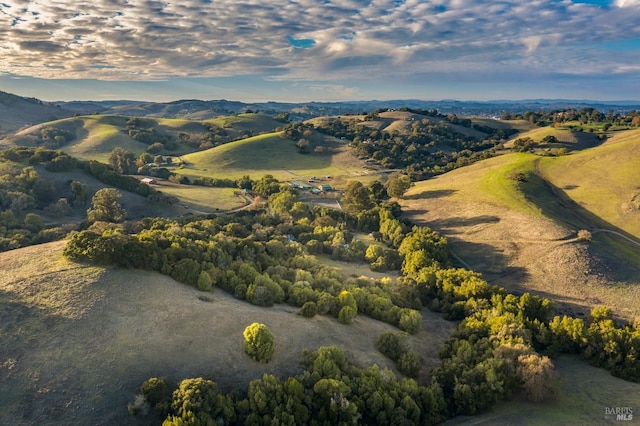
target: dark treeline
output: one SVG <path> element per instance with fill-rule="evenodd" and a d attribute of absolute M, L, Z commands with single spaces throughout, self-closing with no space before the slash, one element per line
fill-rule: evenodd
<path fill-rule="evenodd" d="M 598 123 L 621 126 L 636 126 L 640 125 L 640 112 L 636 111 L 631 111 L 625 114 L 612 111 L 602 112 L 595 108 L 589 107 L 578 109 L 562 109 L 532 111 L 527 111 L 522 114 L 506 112 L 500 118 L 504 120 L 526 120 L 532 123 L 542 126 L 550 125 L 555 123 L 562 124 L 576 121 L 583 125 Z"/>
<path fill-rule="evenodd" d="M 439 351 L 442 363 L 421 386 L 409 377 L 399 380 L 391 373 L 374 367 L 362 370 L 351 365 L 338 348 L 321 348 L 305 357 L 307 370 L 299 376 L 282 379 L 267 375 L 250 383 L 247 389 L 223 394 L 213 381 L 200 378 L 181 381 L 173 390 L 164 379 L 151 379 L 143 384 L 142 393 L 161 418 L 166 418 L 165 424 L 212 424 L 218 422 L 233 424 L 374 424 L 432 424 L 457 415 L 472 415 L 488 409 L 517 392 L 536 402 L 553 394 L 555 371 L 550 357 L 560 353 L 574 353 L 624 379 L 639 381 L 640 371 L 637 356 L 640 346 L 640 330 L 632 325 L 622 326 L 613 321 L 609 309 L 597 307 L 586 320 L 567 317 L 548 318 L 553 310 L 550 301 L 527 293 L 518 297 L 483 280 L 479 274 L 450 266 L 446 239 L 427 228 L 414 227 L 399 218 L 398 210 L 377 206 L 359 213 L 366 221 L 342 212 L 296 207 L 287 214 L 249 213 L 183 221 L 148 219 L 126 226 L 113 226 L 101 232 L 87 230 L 74 235 L 64 253 L 74 259 L 157 270 L 205 291 L 217 286 L 250 303 L 267 306 L 279 302 L 301 307 L 302 316 L 327 313 L 347 325 L 360 313 L 382 320 L 412 334 L 418 331 L 421 318 L 419 311 L 424 306 L 441 313 L 445 319 L 461 321 L 453 336 Z M 382 253 L 390 249 L 397 254 L 402 275 L 398 282 L 346 279 L 319 264 L 311 254 L 325 254 L 340 259 L 373 261 L 372 252 Z M 377 347 L 396 362 L 401 372 L 413 376 L 420 356 L 402 345 L 402 335 L 381 336 Z M 364 226 L 376 236 L 376 243 L 367 245 L 352 236 Z M 269 199 L 275 204 L 282 194 L 278 192 Z M 382 251 L 370 249 L 377 245 Z"/>

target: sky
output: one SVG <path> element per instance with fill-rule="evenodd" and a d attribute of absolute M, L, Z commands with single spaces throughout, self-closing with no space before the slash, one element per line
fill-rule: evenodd
<path fill-rule="evenodd" d="M 291 102 L 390 99 L 457 100 L 540 99 L 640 100 L 640 0 L 501 0 L 483 1 L 461 0 L 201 0 L 35 0 L 0 0 L 0 91 L 51 101 L 124 99 L 154 101 L 229 99 L 248 102 L 279 101 Z"/>

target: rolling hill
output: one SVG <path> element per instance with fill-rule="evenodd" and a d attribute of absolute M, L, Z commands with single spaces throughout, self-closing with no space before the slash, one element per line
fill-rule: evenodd
<path fill-rule="evenodd" d="M 181 156 L 182 160 L 186 162 L 186 166 L 180 172 L 188 175 L 201 176 L 224 176 L 234 178 L 240 177 L 247 174 L 255 178 L 268 173 L 281 180 L 300 179 L 307 179 L 312 176 L 324 176 L 328 175 L 343 176 L 350 176 L 363 172 L 364 162 L 358 160 L 346 150 L 346 145 L 337 141 L 324 140 L 321 144 L 327 147 L 326 151 L 318 153 L 301 154 L 296 147 L 294 141 L 282 138 L 279 133 L 268 133 L 233 142 L 203 151 Z"/>
<path fill-rule="evenodd" d="M 55 104 L 48 103 L 32 98 L 25 98 L 4 92 L 0 92 L 0 136 L 12 133 L 23 127 L 70 116 L 74 113 Z"/>
<path fill-rule="evenodd" d="M 128 117 L 112 115 L 90 115 L 45 122 L 22 130 L 2 141 L 2 147 L 21 146 L 38 146 L 44 144 L 40 135 L 44 129 L 53 129 L 69 132 L 73 137 L 66 143 L 56 147 L 80 159 L 90 159 L 106 162 L 111 151 L 116 147 L 121 147 L 133 153 L 137 156 L 147 150 L 149 144 L 138 141 L 129 136 Z M 268 132 L 283 124 L 270 117 L 259 114 L 241 114 L 236 116 L 221 117 L 205 121 L 194 121 L 182 119 L 154 118 L 138 119 L 137 127 L 145 130 L 150 129 L 160 138 L 168 138 L 176 142 L 176 149 L 161 152 L 166 155 L 177 156 L 199 150 L 199 140 L 204 138 L 216 128 L 216 143 L 221 143 L 246 137 L 255 133 Z M 181 142 L 184 135 L 194 143 L 187 145 Z"/>
<path fill-rule="evenodd" d="M 505 147 L 509 148 L 513 147 L 515 140 L 525 138 L 530 138 L 535 142 L 539 144 L 541 149 L 565 148 L 569 150 L 579 150 L 594 147 L 602 143 L 597 134 L 593 133 L 585 132 L 567 128 L 556 128 L 552 126 L 547 126 L 543 127 L 536 127 L 518 134 L 505 144 Z M 557 142 L 547 143 L 543 139 L 553 137 L 557 140 Z"/>
<path fill-rule="evenodd" d="M 621 205 L 627 206 L 637 189 L 631 170 L 637 170 L 637 153 L 638 140 L 631 132 L 611 139 L 607 144 L 557 159 L 539 157 L 532 154 L 509 154 L 483 161 L 416 184 L 408 193 L 402 204 L 409 218 L 422 225 L 430 226 L 449 238 L 454 253 L 462 265 L 483 273 L 489 281 L 517 292 L 534 291 L 557 302 L 560 311 L 583 314 L 596 305 L 605 304 L 613 307 L 617 315 L 630 319 L 640 314 L 637 302 L 640 296 L 638 245 L 615 235 L 598 231 L 605 229 L 637 236 L 638 226 L 633 233 L 633 218 L 624 223 Z M 579 162 L 588 159 L 598 159 L 609 154 L 620 173 L 612 173 L 612 184 L 603 176 L 611 169 L 600 163 L 601 171 L 594 172 L 594 178 L 586 177 L 592 169 Z M 592 230 L 593 241 L 589 243 L 576 239 L 576 232 L 581 229 Z M 601 197 L 592 192 L 599 188 L 603 191 L 612 185 L 619 194 Z M 621 208 L 609 208 L 613 202 Z M 574 199 L 570 191 L 578 191 Z"/>
<path fill-rule="evenodd" d="M 640 129 L 617 133 L 600 146 L 567 156 L 540 159 L 539 169 L 544 178 L 561 191 L 563 195 L 576 202 L 579 206 L 595 216 L 640 240 Z"/>

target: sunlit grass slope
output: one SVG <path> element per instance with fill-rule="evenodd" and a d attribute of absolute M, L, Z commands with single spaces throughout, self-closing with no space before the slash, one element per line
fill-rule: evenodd
<path fill-rule="evenodd" d="M 121 147 L 137 155 L 146 151 L 148 145 L 137 141 L 128 136 L 127 121 L 130 117 L 106 115 L 92 115 L 52 121 L 28 128 L 11 138 L 11 142 L 7 147 L 12 145 L 25 146 L 35 146 L 33 135 L 37 135 L 44 127 L 52 127 L 61 129 L 75 134 L 76 138 L 69 143 L 59 148 L 78 158 L 96 160 L 105 162 L 115 147 Z M 235 116 L 221 117 L 203 122 L 178 119 L 139 117 L 141 128 L 152 128 L 160 135 L 168 135 L 176 141 L 182 132 L 189 135 L 192 140 L 196 140 L 209 131 L 210 124 L 223 128 L 226 133 L 226 140 L 242 139 L 250 134 L 270 132 L 283 124 L 266 115 L 256 114 L 242 114 Z M 163 154 L 177 156 L 192 152 L 197 149 L 180 144 L 177 150 L 164 152 Z"/>
<path fill-rule="evenodd" d="M 123 132 L 127 118 L 115 116 L 88 116 L 82 118 L 83 122 L 82 128 L 77 131 L 77 138 L 69 144 L 61 149 L 73 156 L 82 159 L 89 159 L 106 162 L 112 150 L 117 147 L 121 147 L 137 155 L 145 151 L 146 145 L 136 141 L 129 137 L 127 133 Z"/>
<path fill-rule="evenodd" d="M 620 132 L 600 146 L 570 155 L 554 158 L 540 158 L 540 169 L 544 177 L 563 191 L 580 206 L 626 232 L 640 238 L 640 129 Z"/>
<path fill-rule="evenodd" d="M 280 179 L 286 179 L 316 175 L 320 176 L 342 174 L 349 172 L 334 163 L 334 153 L 321 153 L 303 154 L 299 153 L 294 141 L 282 138 L 279 133 L 269 133 L 233 142 L 204 151 L 190 154 L 182 157 L 188 165 L 180 172 L 197 176 L 228 177 L 235 178 L 247 175 L 257 178 L 265 174 L 271 174 Z M 354 169 L 360 166 L 354 164 Z"/>
<path fill-rule="evenodd" d="M 278 121 L 269 116 L 255 113 L 246 113 L 235 115 L 218 117 L 203 121 L 206 123 L 211 123 L 224 128 L 231 128 L 237 131 L 243 131 L 260 132 L 271 131 L 280 126 L 284 126 L 284 123 Z"/>
<path fill-rule="evenodd" d="M 406 198 L 431 198 L 446 193 L 451 199 L 467 202 L 476 202 L 493 204 L 538 216 L 542 214 L 538 206 L 529 200 L 523 191 L 521 183 L 513 178 L 516 174 L 521 173 L 526 176 L 531 176 L 534 172 L 534 162 L 537 157 L 531 154 L 513 153 L 485 160 L 453 171 L 426 181 L 418 182 L 407 193 Z"/>
<path fill-rule="evenodd" d="M 234 195 L 237 189 L 231 188 L 215 188 L 192 185 L 184 185 L 174 184 L 170 182 L 163 182 L 157 189 L 166 194 L 178 197 L 182 205 L 187 206 L 196 212 L 211 213 L 220 210 L 229 210 L 240 207 L 244 200 Z"/>
<path fill-rule="evenodd" d="M 547 143 L 541 146 L 543 148 L 558 148 L 563 147 L 569 149 L 581 149 L 595 146 L 599 144 L 598 136 L 596 134 L 565 128 L 556 128 L 552 126 L 536 127 L 527 131 L 522 132 L 511 138 L 511 140 L 504 145 L 507 147 L 512 147 L 515 140 L 523 138 L 529 138 L 538 143 L 542 143 L 543 139 L 552 136 L 556 138 L 557 143 Z"/>

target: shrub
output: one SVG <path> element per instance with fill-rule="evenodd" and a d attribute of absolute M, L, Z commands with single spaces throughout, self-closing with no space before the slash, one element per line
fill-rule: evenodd
<path fill-rule="evenodd" d="M 264 306 L 268 307 L 273 305 L 273 296 L 268 287 L 255 284 L 251 284 L 247 289 L 246 294 L 246 300 L 250 303 L 259 306 Z"/>
<path fill-rule="evenodd" d="M 145 400 L 156 412 L 161 419 L 166 416 L 169 410 L 171 399 L 171 393 L 166 378 L 162 377 L 163 378 L 151 378 L 142 383 L 141 388 L 141 393 Z"/>
<path fill-rule="evenodd" d="M 273 335 L 265 325 L 260 323 L 254 323 L 245 328 L 243 333 L 244 339 L 244 347 L 245 353 L 258 362 L 268 363 L 272 358 L 275 348 L 275 340 Z"/>
<path fill-rule="evenodd" d="M 202 291 L 211 291 L 212 289 L 212 281 L 211 277 L 208 272 L 204 271 L 201 271 L 198 277 L 197 284 L 197 288 Z"/>
<path fill-rule="evenodd" d="M 172 270 L 171 275 L 175 280 L 189 285 L 197 285 L 198 283 L 200 272 L 200 263 L 193 259 L 185 258 L 178 261 Z"/>
<path fill-rule="evenodd" d="M 301 307 L 300 314 L 306 318 L 310 318 L 314 317 L 317 313 L 317 305 L 314 301 L 311 301 L 304 303 L 305 304 Z"/>
<path fill-rule="evenodd" d="M 396 362 L 399 360 L 402 355 L 410 350 L 409 337 L 407 333 L 403 333 L 383 332 L 379 338 L 376 346 L 379 351 L 386 356 Z"/>
<path fill-rule="evenodd" d="M 399 327 L 401 330 L 411 334 L 417 334 L 420 329 L 422 320 L 422 315 L 418 311 L 411 309 L 404 308 L 401 312 L 399 322 Z"/>
<path fill-rule="evenodd" d="M 402 354 L 399 358 L 397 362 L 397 366 L 398 370 L 408 377 L 415 378 L 417 377 L 420 371 L 421 367 L 421 363 L 419 358 L 417 354 L 413 351 L 409 351 Z"/>
<path fill-rule="evenodd" d="M 357 315 L 357 310 L 351 306 L 344 306 L 340 311 L 338 317 L 340 323 L 345 324 L 351 324 Z"/>

